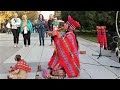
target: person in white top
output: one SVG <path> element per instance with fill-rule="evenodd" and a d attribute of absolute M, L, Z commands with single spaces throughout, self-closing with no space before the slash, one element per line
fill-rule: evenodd
<path fill-rule="evenodd" d="M 7 26 L 6 24 L 8 34 L 11 33 L 11 26 L 9 22 L 8 21 Z"/>
<path fill-rule="evenodd" d="M 18 18 L 18 14 L 16 13 L 14 13 L 14 16 L 11 20 L 11 26 L 12 24 L 11 28 L 14 38 L 14 47 L 20 47 L 18 45 L 19 41 L 19 37 L 20 29 L 21 20 L 22 19 Z"/>

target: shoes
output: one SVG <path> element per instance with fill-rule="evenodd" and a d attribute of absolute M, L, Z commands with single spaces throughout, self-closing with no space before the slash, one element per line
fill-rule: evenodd
<path fill-rule="evenodd" d="M 18 43 L 16 46 L 17 47 L 19 47 Z"/>
<path fill-rule="evenodd" d="M 30 47 L 30 45 L 27 46 Z"/>
<path fill-rule="evenodd" d="M 16 45 L 14 45 L 14 48 L 16 48 Z"/>

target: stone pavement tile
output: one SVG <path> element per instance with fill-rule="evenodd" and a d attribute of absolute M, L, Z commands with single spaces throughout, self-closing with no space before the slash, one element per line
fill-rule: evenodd
<path fill-rule="evenodd" d="M 32 49 L 26 57 L 25 60 L 28 62 L 41 62 L 42 61 L 43 62 L 47 60 L 48 61 L 49 61 L 52 55 L 53 51 L 54 50 L 50 50 L 52 49 L 48 47 L 43 47 L 45 48 L 38 46 L 36 46 L 33 48 Z"/>
<path fill-rule="evenodd" d="M 18 51 L 5 61 L 3 62 L 6 63 L 15 63 L 15 62 L 14 58 L 16 54 L 20 54 L 24 60 L 25 58 L 31 50 L 33 48 L 31 47 L 25 47 L 27 48 L 22 48 Z"/>
<path fill-rule="evenodd" d="M 49 62 L 51 57 L 52 56 L 48 57 L 41 57 L 40 61 L 43 62 Z"/>
<path fill-rule="evenodd" d="M 26 79 L 35 79 L 36 73 L 28 73 L 28 75 Z"/>
<path fill-rule="evenodd" d="M 7 74 L 0 74 L 0 79 L 7 79 Z"/>
<path fill-rule="evenodd" d="M 113 79 L 117 78 L 117 76 L 109 70 L 106 68 L 102 66 L 91 65 L 85 64 L 81 64 L 81 66 L 85 69 L 83 70 L 87 70 L 85 71 L 90 75 L 92 79 Z"/>
<path fill-rule="evenodd" d="M 107 68 L 112 72 L 115 73 L 119 78 L 120 76 L 120 68 L 117 68 L 105 66 Z"/>
<path fill-rule="evenodd" d="M 24 47 L 23 49 L 23 47 L 15 53 L 9 58 L 5 61 L 3 62 L 6 63 L 15 63 L 15 61 L 13 60 L 16 54 L 20 54 L 24 60 L 25 58 L 30 52 L 33 48 L 35 46 L 33 45 L 37 43 L 35 42 L 33 43 L 32 43 L 31 47 Z M 16 48 L 15 47 L 15 49 L 16 49 Z"/>
<path fill-rule="evenodd" d="M 120 68 L 120 63 L 119 63 L 115 61 L 110 59 L 110 58 L 102 56 L 98 59 L 96 59 L 96 56 L 92 56 L 91 58 L 92 58 L 98 62 L 103 65 L 112 66 L 119 66 Z"/>
<path fill-rule="evenodd" d="M 93 64 L 100 65 L 100 64 L 91 58 L 86 54 L 79 54 L 79 58 L 81 63 L 88 63 Z"/>
<path fill-rule="evenodd" d="M 86 54 L 88 54 L 92 56 L 92 54 L 96 54 L 94 55 L 98 54 L 96 55 L 100 54 L 98 52 L 91 49 L 90 49 L 89 45 L 88 47 L 81 45 L 79 49 L 79 52 L 81 50 L 85 50 L 86 52 Z"/>
<path fill-rule="evenodd" d="M 115 79 L 120 79 L 120 77 L 119 77 Z"/>
<path fill-rule="evenodd" d="M 42 47 L 36 46 L 34 47 L 30 50 L 28 54 L 25 58 L 26 61 L 29 62 L 40 62 L 40 60 L 42 52 Z"/>
<path fill-rule="evenodd" d="M 110 59 L 115 61 L 119 63 L 119 59 L 116 55 L 116 53 L 109 52 L 109 55 L 111 55 Z"/>
<path fill-rule="evenodd" d="M 91 50 L 97 52 L 99 53 L 97 54 L 94 55 L 98 55 L 99 54 L 100 50 L 99 45 L 100 47 L 99 43 L 89 42 L 91 41 L 85 40 L 83 39 L 78 37 L 79 43 L 80 43 L 80 47 L 84 50 L 84 49 L 90 52 L 87 53 L 90 55 L 95 53 L 93 52 L 91 52 Z M 111 59 L 117 62 L 119 62 L 119 60 L 116 56 L 116 55 L 115 51 L 114 53 L 110 51 L 112 50 L 106 50 L 102 49 L 102 54 L 105 55 L 111 55 L 111 57 L 108 57 Z M 96 56 L 95 56 L 96 58 L 98 57 Z M 88 48 L 88 49 L 87 50 L 87 48 Z"/>
<path fill-rule="evenodd" d="M 10 70 L 10 67 L 16 65 L 11 63 L 9 64 L 4 64 L 0 65 L 0 74 L 4 74 L 9 72 L 8 71 Z"/>
<path fill-rule="evenodd" d="M 54 49 L 53 47 L 47 46 L 43 48 L 43 53 L 42 57 L 51 56 L 53 55 Z"/>
<path fill-rule="evenodd" d="M 9 47 L 5 46 L 7 47 L 1 46 L 0 47 L 0 63 L 4 63 L 3 62 L 10 57 L 19 50 L 20 50 L 20 48 L 16 48 L 16 49 Z"/>

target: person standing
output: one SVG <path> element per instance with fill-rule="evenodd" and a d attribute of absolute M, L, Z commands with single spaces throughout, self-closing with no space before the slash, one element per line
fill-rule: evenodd
<path fill-rule="evenodd" d="M 46 33 L 46 39 L 48 36 L 47 31 L 49 31 L 48 22 L 48 20 L 45 20 L 46 26 L 46 31 L 45 35 Z"/>
<path fill-rule="evenodd" d="M 12 25 L 11 29 L 13 34 L 14 40 L 14 47 L 20 47 L 18 45 L 19 41 L 19 37 L 20 27 L 21 21 L 19 17 L 18 19 L 18 14 L 16 13 L 14 13 L 14 16 L 11 20 L 11 25 Z"/>
<path fill-rule="evenodd" d="M 11 26 L 9 22 L 8 21 L 7 26 L 6 24 L 8 34 L 11 33 Z"/>
<path fill-rule="evenodd" d="M 30 20 L 28 20 L 27 15 L 23 15 L 22 18 L 23 19 L 21 23 L 20 29 L 20 33 L 24 34 L 23 35 L 24 41 L 24 45 L 26 48 L 26 46 L 30 47 L 30 41 L 31 33 L 33 33 L 33 28 L 32 24 Z M 28 45 L 27 46 L 27 44 L 28 44 Z"/>
<path fill-rule="evenodd" d="M 46 25 L 44 17 L 42 14 L 40 14 L 37 21 L 37 26 L 39 35 L 40 47 L 41 45 L 41 39 L 42 37 L 43 47 L 44 45 L 44 38 L 46 29 Z"/>
<path fill-rule="evenodd" d="M 52 14 L 49 15 L 48 26 L 50 31 L 53 31 L 53 26 L 52 22 L 54 21 L 53 16 Z M 51 35 L 51 47 L 53 44 L 53 37 Z"/>
<path fill-rule="evenodd" d="M 58 29 L 59 23 L 57 17 L 53 19 L 55 20 L 52 22 L 53 27 L 53 31 L 59 30 Z"/>

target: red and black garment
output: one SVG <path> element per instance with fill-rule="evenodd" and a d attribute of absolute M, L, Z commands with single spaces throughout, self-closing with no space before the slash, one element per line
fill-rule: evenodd
<path fill-rule="evenodd" d="M 65 23 L 68 24 L 68 31 L 70 32 L 68 32 L 64 35 L 58 38 L 59 37 L 54 37 L 54 44 L 56 49 L 55 50 L 53 54 L 53 55 L 50 60 L 49 65 L 52 69 L 53 71 L 57 69 L 58 67 L 60 68 L 64 68 L 65 71 L 69 78 L 79 76 L 80 74 L 80 63 L 78 51 L 78 46 L 77 46 L 75 34 L 74 35 L 73 30 L 77 29 L 75 28 L 80 28 L 80 24 L 76 21 L 71 18 L 71 16 L 68 16 L 68 21 Z"/>
<path fill-rule="evenodd" d="M 106 26 L 96 26 L 97 33 L 97 37 L 98 41 L 100 44 L 100 48 L 105 48 L 103 47 L 108 48 L 107 43 L 106 32 L 105 28 L 106 30 Z"/>
<path fill-rule="evenodd" d="M 15 70 L 20 69 L 24 70 L 28 72 L 32 71 L 31 70 L 30 66 L 23 60 L 19 60 L 18 62 L 17 60 L 17 64 L 8 72 L 11 72 Z"/>

